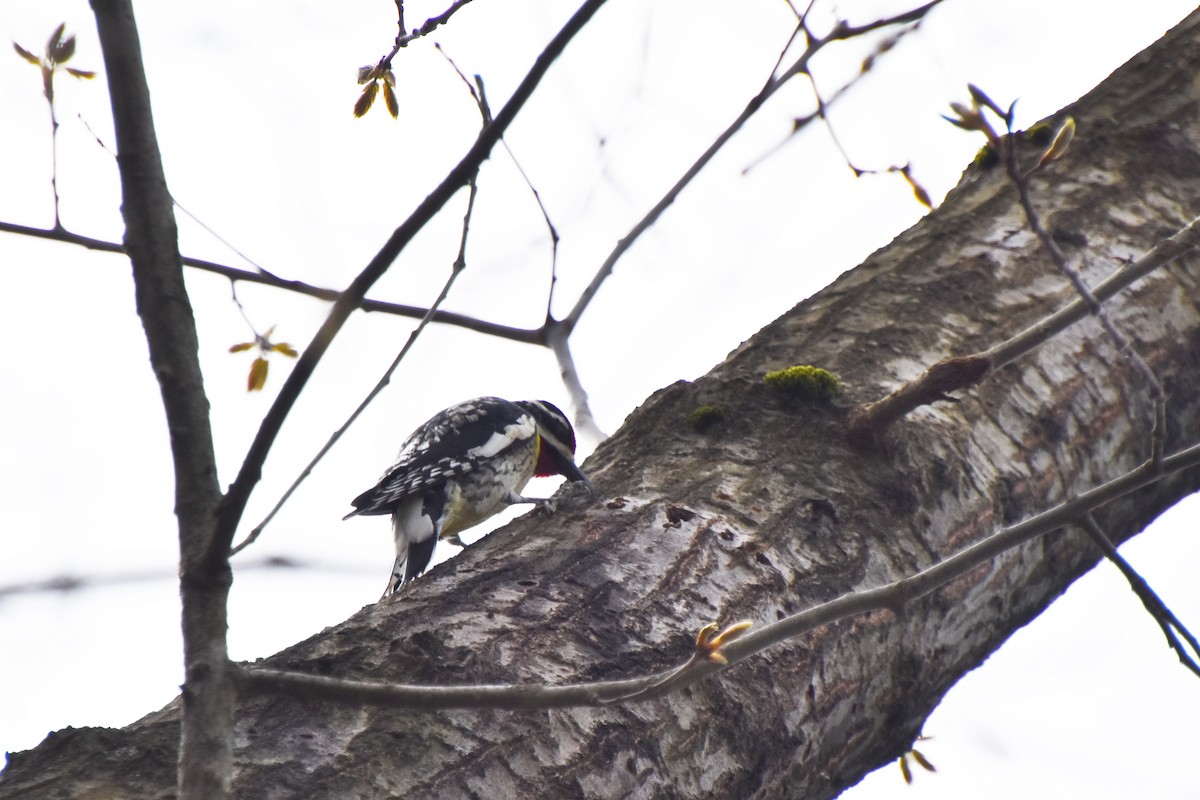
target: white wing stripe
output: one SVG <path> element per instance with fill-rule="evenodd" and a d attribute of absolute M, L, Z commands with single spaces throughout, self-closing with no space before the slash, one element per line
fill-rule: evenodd
<path fill-rule="evenodd" d="M 517 422 L 506 426 L 502 432 L 493 433 L 489 439 L 481 445 L 471 449 L 467 452 L 472 458 L 485 459 L 493 458 L 516 442 L 526 440 L 535 435 L 537 427 L 532 415 L 525 414 L 521 416 Z"/>

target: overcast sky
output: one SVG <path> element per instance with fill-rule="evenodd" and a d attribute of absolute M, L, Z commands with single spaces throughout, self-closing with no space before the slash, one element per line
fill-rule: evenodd
<path fill-rule="evenodd" d="M 78 591 L 0 596 L 0 750 L 24 750 L 65 725 L 124 725 L 170 701 L 181 680 L 172 479 L 161 409 L 134 304 L 126 259 L 1 233 L 0 353 L 6 378 L 0 383 L 0 587 L 69 575 L 112 582 Z M 261 266 L 289 278 L 342 288 L 464 151 L 478 129 L 478 113 L 433 40 L 468 74 L 480 73 L 497 109 L 574 4 L 516 0 L 472 3 L 445 28 L 396 58 L 400 121 L 378 112 L 354 120 L 355 70 L 386 53 L 396 32 L 393 2 L 138 3 L 136 8 L 170 190 L 198 224 L 180 212 L 181 247 L 189 255 L 246 266 L 210 229 Z M 600 425 L 610 432 L 654 389 L 703 374 L 754 332 L 915 223 L 924 211 L 896 176 L 854 178 L 824 128 L 785 141 L 793 119 L 814 109 L 803 80 L 779 93 L 616 268 L 571 342 Z M 1180 667 L 1113 569 L 1101 566 L 955 689 L 928 723 L 922 749 L 940 769 L 905 789 L 894 767 L 872 776 L 846 797 L 1200 797 L 1194 726 L 1200 683 Z M 553 310 L 565 314 L 611 249 L 763 84 L 787 38 L 792 13 L 782 0 L 730 3 L 613 0 L 554 70 L 506 139 L 561 234 Z M 384 393 L 236 565 L 229 646 L 234 659 L 263 657 L 339 622 L 380 595 L 393 557 L 387 522 L 376 518 L 340 522 L 351 498 L 374 482 L 408 432 L 438 408 L 482 393 L 569 403 L 549 352 L 440 327 L 429 329 Z M 1018 98 L 1018 124 L 1026 126 L 1079 97 L 1193 9 L 1182 0 L 1149 3 L 945 0 L 830 115 L 838 139 L 858 167 L 904 165 L 939 201 L 981 144 L 937 116 L 974 81 L 1002 102 Z M 446 308 L 517 326 L 536 327 L 545 311 L 552 255 L 541 213 L 509 157 L 499 150 L 483 170 L 465 271 Z M 374 313 L 356 316 L 336 342 L 283 432 L 247 513 L 247 529 L 260 520 L 311 456 L 374 384 L 412 327 L 411 321 Z M 290 363 L 275 357 L 266 392 L 244 392 L 250 357 L 227 349 L 252 337 L 223 279 L 189 271 L 223 482 L 227 485 Z M 120 241 L 119 194 L 112 145 L 105 84 L 60 80 L 58 185 L 63 225 L 73 232 Z M 49 122 L 37 71 L 12 54 L 0 59 L 0 220 L 42 227 L 53 224 Z M 1200 629 L 1198 503 L 1191 501 L 1127 547 L 1126 552 L 1182 619 Z M 456 257 L 462 196 L 405 253 L 371 296 L 418 306 L 432 302 Z M 74 67 L 102 70 L 92 17 L 85 0 L 9 3 L 0 6 L 0 35 L 38 53 L 59 21 L 79 37 Z M 241 284 L 237 294 L 256 328 L 302 348 L 325 315 L 326 303 Z M 850 76 L 869 47 L 858 44 L 828 50 L 812 67 L 826 94 Z M 856 23 L 908 7 L 900 2 L 846 2 L 835 10 Z M 295 559 L 312 569 L 254 569 L 272 555 Z M 410 26 L 444 8 L 408 3 Z M 833 5 L 818 0 L 817 20 L 829 20 Z"/>

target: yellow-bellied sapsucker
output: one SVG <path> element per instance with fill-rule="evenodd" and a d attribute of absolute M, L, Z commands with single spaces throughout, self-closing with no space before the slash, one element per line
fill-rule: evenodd
<path fill-rule="evenodd" d="M 404 442 L 395 463 L 383 474 L 376 486 L 352 500 L 355 510 L 346 516 L 392 514 L 396 556 L 385 597 L 424 571 L 440 538 L 461 545 L 457 535 L 500 511 L 512 503 L 536 503 L 546 505 L 548 501 L 522 497 L 520 492 L 532 477 L 560 474 L 573 481 L 588 482 L 574 462 L 575 433 L 563 411 L 547 401 L 509 401 L 495 397 L 482 397 L 450 406 L 423 424 Z"/>

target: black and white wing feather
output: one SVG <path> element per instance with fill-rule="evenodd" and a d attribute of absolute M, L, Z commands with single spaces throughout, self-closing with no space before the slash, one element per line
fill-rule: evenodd
<path fill-rule="evenodd" d="M 424 490 L 469 473 L 514 445 L 524 442 L 537 435 L 537 425 L 531 413 L 514 403 L 495 397 L 483 397 L 457 404 L 440 412 L 415 431 L 403 444 L 396 461 L 382 476 L 376 486 L 355 498 L 351 503 L 356 509 L 347 516 L 392 514 L 401 500 Z"/>

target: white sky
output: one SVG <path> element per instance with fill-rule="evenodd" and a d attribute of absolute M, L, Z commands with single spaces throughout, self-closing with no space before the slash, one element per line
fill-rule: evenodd
<path fill-rule="evenodd" d="M 0 234 L 5 290 L 0 297 L 0 443 L 0 587 L 59 575 L 149 577 L 76 592 L 0 597 L 0 750 L 23 750 L 66 725 L 123 725 L 171 700 L 181 680 L 170 470 L 161 412 L 123 258 Z M 477 115 L 458 79 L 425 40 L 396 58 L 402 117 L 353 120 L 354 70 L 385 53 L 396 32 L 390 1 L 251 3 L 139 3 L 139 21 L 168 181 L 178 202 L 270 271 L 341 288 L 461 154 L 477 130 Z M 799 81 L 776 97 L 617 267 L 572 340 L 600 424 L 610 431 L 657 387 L 703 374 L 748 336 L 916 221 L 922 211 L 899 178 L 854 178 L 818 127 L 771 154 L 795 117 L 812 111 L 810 91 Z M 846 797 L 1155 797 L 1200 795 L 1193 723 L 1200 682 L 1180 667 L 1113 569 L 1102 566 L 956 688 L 925 728 L 935 738 L 920 747 L 940 769 L 906 788 L 893 766 L 869 778 Z M 782 0 L 729 4 L 613 0 L 553 71 L 507 140 L 540 192 L 560 233 L 556 313 L 565 313 L 613 245 L 759 89 L 787 36 L 789 12 Z M 948 0 L 832 113 L 838 136 L 860 167 L 912 163 L 915 176 L 940 199 L 980 144 L 937 117 L 971 80 L 1000 100 L 1018 98 L 1019 125 L 1027 125 L 1077 98 L 1193 9 L 1182 0 L 1147 3 Z M 389 388 L 237 565 L 277 554 L 320 566 L 314 570 L 240 570 L 232 593 L 230 647 L 235 659 L 263 657 L 332 625 L 379 597 L 393 556 L 386 521 L 340 521 L 351 498 L 376 478 L 406 434 L 436 409 L 479 393 L 567 401 L 550 353 L 437 327 L 428 331 Z M 550 251 L 539 211 L 499 149 L 484 171 L 465 272 L 446 308 L 534 328 L 544 310 Z M 347 326 L 286 425 L 246 517 L 252 527 L 373 384 L 411 329 L 409 320 L 361 314 Z M 276 358 L 266 393 L 244 393 L 249 356 L 226 351 L 249 336 L 222 279 L 190 272 L 224 485 L 231 479 L 287 364 Z M 114 165 L 83 123 L 112 145 L 104 85 L 62 80 L 59 86 L 62 221 L 72 232 L 120 240 L 119 196 Z M 534 0 L 477 1 L 434 37 L 468 74 L 481 73 L 496 109 L 573 5 Z M 0 219 L 44 227 L 52 224 L 48 119 L 36 71 L 11 54 L 0 60 Z M 1200 504 L 1191 501 L 1125 549 L 1179 616 L 1200 630 L 1195 524 Z M 423 306 L 436 296 L 457 250 L 461 198 L 407 250 L 371 296 Z M 59 21 L 80 37 L 74 67 L 102 69 L 91 15 L 85 1 L 9 3 L 0 5 L 0 36 L 37 52 Z M 276 337 L 302 347 L 323 317 L 326 304 L 243 285 L 238 294 L 260 331 L 277 323 Z M 181 246 L 188 255 L 241 264 L 225 246 L 181 215 Z M 864 48 L 831 49 L 813 67 L 826 93 L 854 68 Z M 859 23 L 903 3 L 842 2 L 837 12 Z M 443 9 L 441 3 L 408 4 L 410 26 Z"/>

